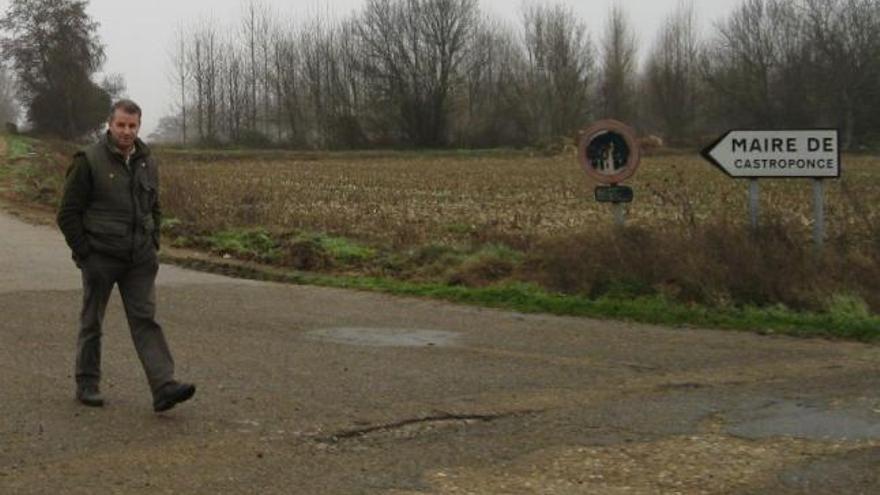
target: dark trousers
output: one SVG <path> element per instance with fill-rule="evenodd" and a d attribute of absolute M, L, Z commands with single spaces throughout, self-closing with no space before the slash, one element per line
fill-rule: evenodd
<path fill-rule="evenodd" d="M 93 252 L 87 259 L 80 263 L 83 283 L 83 300 L 76 366 L 76 380 L 78 386 L 97 385 L 100 380 L 102 325 L 107 304 L 114 285 L 118 285 L 135 348 L 145 371 L 150 388 L 154 394 L 173 379 L 174 363 L 161 327 L 155 320 L 155 279 L 158 272 L 158 262 L 155 256 L 137 263 L 130 263 Z"/>

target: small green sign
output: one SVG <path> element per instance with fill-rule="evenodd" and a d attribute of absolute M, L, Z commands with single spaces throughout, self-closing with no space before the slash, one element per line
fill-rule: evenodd
<path fill-rule="evenodd" d="M 631 203 L 635 197 L 632 188 L 625 186 L 600 186 L 595 189 L 595 197 L 598 202 L 605 203 Z"/>

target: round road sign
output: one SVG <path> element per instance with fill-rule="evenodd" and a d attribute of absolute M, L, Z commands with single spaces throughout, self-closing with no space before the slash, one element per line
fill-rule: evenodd
<path fill-rule="evenodd" d="M 615 120 L 602 120 L 590 126 L 582 132 L 578 152 L 580 162 L 588 176 L 601 183 L 608 184 L 619 184 L 634 174 L 639 165 L 641 152 L 633 130 L 627 125 Z"/>

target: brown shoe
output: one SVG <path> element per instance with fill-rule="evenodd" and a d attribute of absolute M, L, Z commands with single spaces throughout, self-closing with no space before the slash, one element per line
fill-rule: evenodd
<path fill-rule="evenodd" d="M 104 407 L 104 400 L 97 385 L 87 385 L 85 386 L 81 386 L 77 388 L 76 397 L 77 400 L 84 405 L 91 407 Z"/>

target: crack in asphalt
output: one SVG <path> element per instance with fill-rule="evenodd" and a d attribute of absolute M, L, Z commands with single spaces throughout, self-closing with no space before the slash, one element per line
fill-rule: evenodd
<path fill-rule="evenodd" d="M 441 412 L 418 418 L 409 418 L 394 422 L 367 426 L 356 428 L 340 430 L 329 435 L 315 438 L 317 443 L 334 444 L 344 441 L 364 438 L 379 433 L 389 433 L 408 429 L 414 426 L 427 425 L 447 425 L 451 423 L 468 425 L 475 423 L 490 423 L 498 420 L 516 417 L 521 417 L 540 413 L 543 411 L 528 410 L 494 414 L 457 414 L 445 412 Z"/>

